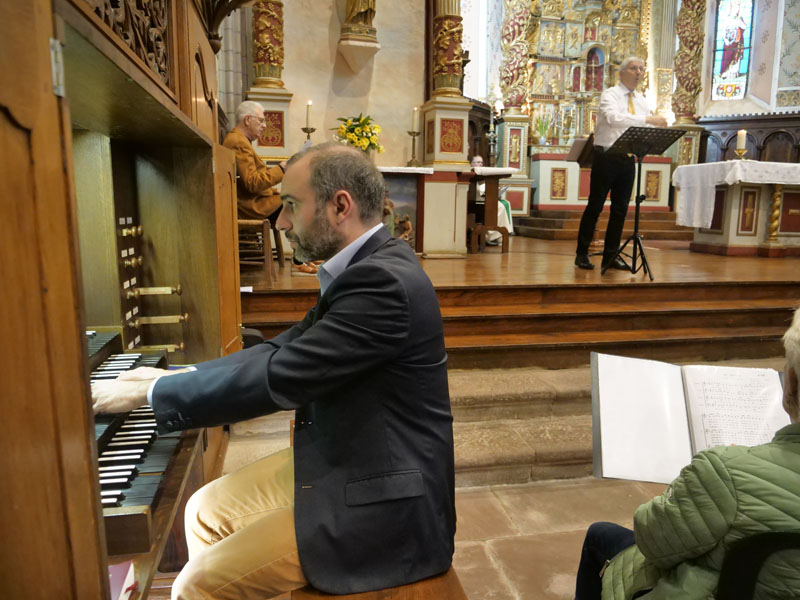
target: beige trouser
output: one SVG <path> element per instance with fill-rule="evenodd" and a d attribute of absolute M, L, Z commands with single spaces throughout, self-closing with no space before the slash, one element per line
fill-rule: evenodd
<path fill-rule="evenodd" d="M 192 495 L 185 508 L 185 527 L 190 559 L 173 584 L 172 600 L 221 599 L 266 599 L 303 587 L 306 583 L 299 559 L 294 526 L 293 503 L 294 480 L 292 448 L 287 448 L 208 484 Z"/>

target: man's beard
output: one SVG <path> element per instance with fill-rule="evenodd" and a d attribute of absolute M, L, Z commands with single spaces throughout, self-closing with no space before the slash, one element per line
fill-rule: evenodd
<path fill-rule="evenodd" d="M 332 228 L 326 219 L 323 211 L 317 211 L 311 226 L 304 234 L 302 239 L 290 231 L 285 234 L 287 238 L 295 243 L 294 253 L 295 259 L 305 262 L 328 259 L 335 255 L 342 247 L 344 237 Z"/>

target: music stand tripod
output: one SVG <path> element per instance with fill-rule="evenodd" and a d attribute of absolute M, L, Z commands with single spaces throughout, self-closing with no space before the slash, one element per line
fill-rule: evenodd
<path fill-rule="evenodd" d="M 647 197 L 640 193 L 643 157 L 648 154 L 660 155 L 687 131 L 667 128 L 641 127 L 629 127 L 606 152 L 615 153 L 630 154 L 636 156 L 637 166 L 634 232 L 621 246 L 607 265 L 611 264 L 618 258 L 624 262 L 620 257 L 621 253 L 631 259 L 630 271 L 633 275 L 641 269 L 647 274 L 652 282 L 654 278 L 649 266 L 639 230 L 640 204 Z M 631 255 L 625 254 L 624 250 L 629 243 L 633 244 Z M 637 250 L 641 257 L 641 263 L 637 268 Z M 602 275 L 607 270 L 608 266 L 602 270 Z"/>

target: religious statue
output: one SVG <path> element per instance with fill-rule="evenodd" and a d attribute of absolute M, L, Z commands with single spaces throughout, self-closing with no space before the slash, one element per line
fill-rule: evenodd
<path fill-rule="evenodd" d="M 347 0 L 345 18 L 341 31 L 343 39 L 353 38 L 358 39 L 366 38 L 369 42 L 375 39 L 376 31 L 372 24 L 376 11 L 376 0 Z"/>
<path fill-rule="evenodd" d="M 367 27 L 371 27 L 376 10 L 376 0 L 347 0 L 345 22 L 348 25 L 361 25 Z"/>

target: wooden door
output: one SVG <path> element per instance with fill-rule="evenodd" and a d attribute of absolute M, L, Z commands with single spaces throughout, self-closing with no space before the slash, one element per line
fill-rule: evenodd
<path fill-rule="evenodd" d="M 65 108 L 53 91 L 49 39 L 54 36 L 51 1 L 0 2 L 0 283 L 3 305 L 0 315 L 0 443 L 0 567 L 1 595 L 6 598 L 101 598 L 107 596 L 98 502 L 90 428 L 90 408 L 78 272 L 69 157 L 70 130 Z"/>

